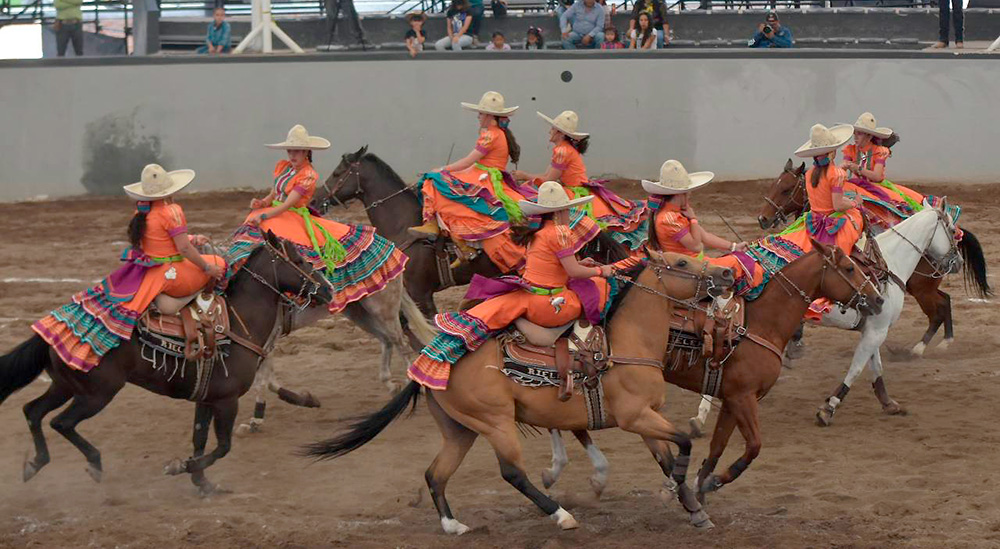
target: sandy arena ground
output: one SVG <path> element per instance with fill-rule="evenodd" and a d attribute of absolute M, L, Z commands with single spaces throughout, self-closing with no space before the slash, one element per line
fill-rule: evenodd
<path fill-rule="evenodd" d="M 708 509 L 717 527 L 709 532 L 694 531 L 676 501 L 665 507 L 656 496 L 664 479 L 639 438 L 614 429 L 594 434 L 611 462 L 610 485 L 599 502 L 589 494 L 590 462 L 575 442 L 569 445 L 571 463 L 553 494 L 583 525 L 576 531 L 562 532 L 502 479 L 490 446 L 480 439 L 448 487 L 452 510 L 474 531 L 458 539 L 443 535 L 428 495 L 418 498 L 425 469 L 439 449 L 439 435 L 424 405 L 411 419 L 398 421 L 367 447 L 335 462 L 314 464 L 292 454 L 301 444 L 332 436 L 342 418 L 381 407 L 388 397 L 375 376 L 378 353 L 375 341 L 341 317 L 298 332 L 282 342 L 276 355 L 279 374 L 288 387 L 308 389 L 323 401 L 321 409 L 298 409 L 271 398 L 265 432 L 236 439 L 232 453 L 209 470 L 207 476 L 233 493 L 200 499 L 186 477 L 165 477 L 161 471 L 168 459 L 189 456 L 193 407 L 128 386 L 102 414 L 82 424 L 79 430 L 103 452 L 105 478 L 96 485 L 85 472 L 83 456 L 46 426 L 53 462 L 27 485 L 21 482 L 22 461 L 31 442 L 20 407 L 45 389 L 38 380 L 0 406 L 0 547 L 281 547 L 525 547 L 529 548 L 608 547 L 1000 547 L 1000 498 L 995 463 L 1000 437 L 996 419 L 998 323 L 995 304 L 970 301 L 957 277 L 943 286 L 953 296 L 957 342 L 945 352 L 931 346 L 923 359 L 911 360 L 905 352 L 925 330 L 925 320 L 912 300 L 887 341 L 887 383 L 891 394 L 909 409 L 908 417 L 883 416 L 864 373 L 829 429 L 815 427 L 815 409 L 843 377 L 858 335 L 829 329 L 809 328 L 807 355 L 788 370 L 762 404 L 764 449 L 747 474 L 711 498 Z M 80 199 L 0 205 L 0 347 L 7 350 L 27 337 L 30 323 L 115 267 L 131 208 L 127 199 Z M 747 238 L 760 234 L 754 220 L 764 185 L 756 183 L 716 184 L 696 196 L 701 221 L 720 234 L 727 233 L 714 211 L 727 215 Z M 1000 258 L 1000 201 L 994 185 L 923 189 L 964 205 L 962 224 L 978 234 L 990 259 Z M 180 197 L 193 230 L 223 239 L 245 216 L 249 193 L 207 193 Z M 670 387 L 664 415 L 683 425 L 694 412 L 698 396 Z M 549 459 L 548 437 L 526 439 L 526 458 L 535 483 Z M 719 466 L 728 466 L 743 450 L 738 432 Z M 708 449 L 705 440 L 696 442 L 691 478 Z M 440 306 L 454 307 L 461 291 L 454 289 L 438 297 Z M 240 419 L 248 419 L 254 403 L 249 395 L 241 401 Z M 31 277 L 79 280 L 58 282 L 23 282 Z M 343 219 L 362 220 L 356 206 Z M 399 359 L 393 369 L 401 377 L 405 365 Z"/>

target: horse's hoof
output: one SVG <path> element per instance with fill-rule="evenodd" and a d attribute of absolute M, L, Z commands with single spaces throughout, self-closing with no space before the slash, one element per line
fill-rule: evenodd
<path fill-rule="evenodd" d="M 88 474 L 95 482 L 100 483 L 102 480 L 103 472 L 100 463 L 88 463 L 86 470 Z"/>
<path fill-rule="evenodd" d="M 818 426 L 825 427 L 832 425 L 833 416 L 835 412 L 834 408 L 828 404 L 825 404 L 820 407 L 816 414 L 816 422 Z"/>
<path fill-rule="evenodd" d="M 453 518 L 442 518 L 441 521 L 442 527 L 446 534 L 461 535 L 469 531 L 470 528 Z"/>
<path fill-rule="evenodd" d="M 235 430 L 235 434 L 238 436 L 246 436 L 252 434 L 258 433 L 262 431 L 262 427 L 255 423 L 251 423 L 249 424 L 240 424 Z"/>
<path fill-rule="evenodd" d="M 198 486 L 198 496 L 204 498 L 212 496 L 228 494 L 233 493 L 229 490 L 225 489 L 218 485 L 205 480 L 203 483 Z"/>
<path fill-rule="evenodd" d="M 552 470 L 553 469 L 546 469 L 542 471 L 541 476 L 544 488 L 548 489 L 552 487 L 556 483 L 557 479 Z"/>
<path fill-rule="evenodd" d="M 29 458 L 30 453 L 25 455 L 25 458 L 23 466 L 23 482 L 27 482 L 33 478 L 41 469 L 46 464 L 36 464 L 34 459 Z"/>
<path fill-rule="evenodd" d="M 942 351 L 944 351 L 948 349 L 950 345 L 954 340 L 955 339 L 943 339 L 937 348 Z"/>
<path fill-rule="evenodd" d="M 550 516 L 556 521 L 561 530 L 570 530 L 578 528 L 579 524 L 573 516 L 562 508 L 560 508 Z"/>
<path fill-rule="evenodd" d="M 715 527 L 708 514 L 703 509 L 690 513 L 691 524 L 696 528 L 700 530 L 709 530 Z"/>
<path fill-rule="evenodd" d="M 607 480 L 605 479 L 599 478 L 595 475 L 590 477 L 589 482 L 592 489 L 597 499 L 601 499 L 600 498 L 607 484 Z"/>
<path fill-rule="evenodd" d="M 894 400 L 890 400 L 890 402 L 882 407 L 883 411 L 887 415 L 907 415 L 907 410 Z"/>
<path fill-rule="evenodd" d="M 322 406 L 319 400 L 309 392 L 305 391 L 302 395 L 302 406 L 310 408 L 318 408 Z"/>
<path fill-rule="evenodd" d="M 400 383 L 394 380 L 387 380 L 389 381 L 384 381 L 384 383 L 389 392 L 393 396 L 397 394 L 401 391 L 402 387 Z"/>
<path fill-rule="evenodd" d="M 690 436 L 692 438 L 702 438 L 704 435 L 704 422 L 700 418 L 696 417 L 689 418 Z"/>
<path fill-rule="evenodd" d="M 708 493 L 718 491 L 723 485 L 716 475 L 710 473 L 698 486 L 697 498 L 700 504 L 705 505 L 706 503 L 706 497 Z"/>
<path fill-rule="evenodd" d="M 926 348 L 926 344 L 921 341 L 916 344 L 911 350 L 911 354 L 916 357 L 922 357 L 924 353 Z"/>
<path fill-rule="evenodd" d="M 182 474 L 187 472 L 186 462 L 178 458 L 174 458 L 164 466 L 164 474 L 170 476 Z"/>

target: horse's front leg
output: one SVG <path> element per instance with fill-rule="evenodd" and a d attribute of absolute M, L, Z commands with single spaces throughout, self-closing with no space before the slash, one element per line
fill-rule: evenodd
<path fill-rule="evenodd" d="M 219 492 L 219 487 L 209 482 L 203 471 L 228 454 L 232 445 L 232 435 L 238 409 L 238 398 L 231 398 L 225 400 L 205 404 L 211 408 L 215 433 L 217 440 L 217 446 L 210 454 L 190 458 L 184 461 L 176 459 L 166 465 L 164 472 L 170 476 L 187 472 L 193 476 L 192 480 L 199 486 L 200 492 L 204 495 Z M 198 479 L 193 478 L 197 475 Z"/>
<path fill-rule="evenodd" d="M 716 491 L 723 486 L 736 480 L 750 465 L 759 454 L 762 444 L 759 420 L 758 402 L 755 395 L 748 394 L 734 399 L 727 399 L 724 414 L 727 409 L 731 417 L 724 420 L 721 414 L 717 425 L 716 434 L 712 442 L 712 452 L 699 473 L 699 478 L 706 475 L 699 485 L 699 498 L 703 499 L 708 492 Z M 721 449 L 716 452 L 716 437 L 720 437 L 720 445 L 723 450 L 732 432 L 732 422 L 739 429 L 745 441 L 745 450 L 743 455 L 739 458 L 724 472 L 718 475 L 710 474 L 705 471 L 714 468 L 721 453 Z M 720 432 L 720 425 L 729 432 Z"/>
<path fill-rule="evenodd" d="M 240 436 L 260 432 L 264 423 L 266 407 L 266 394 L 267 388 L 274 376 L 272 362 L 273 358 L 265 358 L 260 365 L 251 389 L 255 397 L 255 404 L 253 416 L 248 423 L 244 423 L 239 425 L 236 430 L 236 434 Z"/>
<path fill-rule="evenodd" d="M 846 397 L 852 385 L 883 342 L 887 334 L 887 327 L 877 326 L 873 318 L 866 323 L 862 337 L 855 350 L 849 370 L 843 381 L 834 392 L 825 401 L 819 408 L 816 414 L 816 421 L 818 426 L 828 426 L 832 424 L 833 416 Z"/>

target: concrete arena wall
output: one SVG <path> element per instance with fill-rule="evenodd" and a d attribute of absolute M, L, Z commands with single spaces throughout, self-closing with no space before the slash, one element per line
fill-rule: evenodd
<path fill-rule="evenodd" d="M 654 177 L 662 161 L 676 157 L 692 170 L 713 170 L 723 179 L 773 178 L 794 149 L 806 139 L 811 123 L 851 121 L 863 110 L 870 110 L 903 136 L 890 165 L 891 178 L 910 181 L 993 182 L 1000 176 L 1000 158 L 993 150 L 1000 137 L 994 98 L 1000 82 L 996 58 L 893 52 L 769 52 L 775 56 L 736 51 L 710 54 L 667 52 L 643 55 L 586 55 L 543 53 L 431 55 L 413 60 L 398 54 L 216 59 L 142 59 L 12 62 L 0 65 L 0 200 L 118 191 L 119 185 L 135 181 L 144 162 L 158 161 L 171 168 L 190 167 L 199 173 L 194 189 L 268 185 L 270 171 L 281 153 L 263 148 L 264 143 L 279 141 L 297 121 L 335 143 L 332 152 L 318 154 L 315 163 L 323 178 L 334 168 L 341 154 L 367 144 L 409 181 L 419 172 L 442 165 L 467 153 L 476 138 L 475 118 L 457 103 L 476 100 L 485 89 L 496 89 L 521 108 L 511 125 L 523 149 L 521 168 L 541 172 L 548 163 L 547 128 L 534 114 L 535 109 L 553 115 L 568 107 L 581 113 L 583 129 L 594 134 L 586 161 L 592 175 L 612 173 L 630 177 Z"/>

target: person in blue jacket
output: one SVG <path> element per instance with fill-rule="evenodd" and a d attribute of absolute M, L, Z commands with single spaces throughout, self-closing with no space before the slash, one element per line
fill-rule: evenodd
<path fill-rule="evenodd" d="M 752 38 L 748 41 L 748 46 L 754 48 L 789 48 L 793 47 L 793 40 L 792 33 L 788 27 L 782 26 L 776 13 L 772 10 L 766 17 L 766 22 L 759 25 L 758 30 Z"/>

